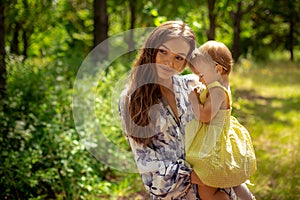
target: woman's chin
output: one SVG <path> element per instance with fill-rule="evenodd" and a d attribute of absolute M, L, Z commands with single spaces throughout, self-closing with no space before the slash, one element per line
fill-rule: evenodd
<path fill-rule="evenodd" d="M 178 73 L 175 71 L 176 70 L 165 68 L 167 67 L 161 67 L 157 70 L 159 78 L 164 79 L 169 79 L 174 75 Z"/>
<path fill-rule="evenodd" d="M 173 75 L 177 74 L 173 72 L 163 72 L 158 74 L 159 79 L 166 80 L 171 79 Z"/>

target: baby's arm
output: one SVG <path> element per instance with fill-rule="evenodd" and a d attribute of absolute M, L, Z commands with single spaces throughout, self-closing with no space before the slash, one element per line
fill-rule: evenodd
<path fill-rule="evenodd" d="M 206 123 L 212 120 L 220 109 L 226 97 L 224 92 L 221 88 L 217 87 L 216 87 L 209 89 L 209 94 L 207 99 L 204 104 L 198 104 L 199 109 L 199 116 L 200 114 L 199 120 L 202 122 Z"/>

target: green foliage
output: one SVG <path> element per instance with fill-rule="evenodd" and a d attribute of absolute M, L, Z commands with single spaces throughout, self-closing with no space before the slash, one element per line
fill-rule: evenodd
<path fill-rule="evenodd" d="M 281 0 L 279 1 L 270 0 L 266 1 L 259 1 L 259 3 L 251 14 L 250 17 L 252 22 L 250 32 L 252 29 L 252 40 L 250 45 L 249 43 L 249 49 L 252 56 L 258 60 L 267 60 L 274 50 L 275 49 L 279 51 L 291 51 L 291 49 L 296 50 L 300 48 L 295 44 L 299 43 L 299 34 L 297 30 L 299 30 L 299 23 L 295 22 L 299 20 L 299 15 L 295 15 L 299 9 L 300 3 L 299 1 L 289 1 Z"/>
<path fill-rule="evenodd" d="M 116 63 L 113 65 L 109 66 L 107 71 L 101 71 L 99 77 L 102 77 L 98 84 L 96 91 L 96 98 L 95 103 L 96 115 L 99 121 L 101 127 L 101 131 L 113 142 L 117 144 L 121 145 L 121 148 L 130 149 L 122 131 L 121 126 L 118 109 L 118 104 L 119 96 L 126 83 L 127 76 L 126 71 L 126 67 L 120 63 Z"/>
<path fill-rule="evenodd" d="M 143 185 L 134 183 L 139 175 L 122 173 L 112 169 L 100 160 L 96 160 L 86 149 L 76 131 L 72 113 L 72 103 L 73 85 L 75 78 L 74 72 L 69 70 L 74 69 L 72 60 L 47 58 L 41 59 L 27 59 L 24 63 L 20 57 L 11 57 L 8 66 L 8 97 L 7 101 L 1 100 L 1 104 L 5 104 L 5 110 L 0 110 L 0 130 L 1 152 L 0 183 L 1 187 L 0 199 L 97 199 L 101 197 L 108 197 L 129 196 L 134 191 L 140 190 Z M 128 144 L 116 120 L 110 111 L 118 108 L 112 108 L 112 90 L 117 86 L 121 86 L 115 84 L 120 75 L 125 73 L 127 67 L 118 63 L 113 63 L 115 69 L 111 67 L 107 72 L 101 72 L 102 78 L 95 90 L 98 95 L 96 106 L 97 114 L 100 120 L 101 129 L 109 139 L 130 153 Z M 120 162 L 117 155 L 108 159 L 114 162 Z M 116 102 L 119 96 L 119 92 L 116 97 Z M 111 149 L 105 149 L 108 153 Z M 118 103 L 114 102 L 116 107 Z"/>
<path fill-rule="evenodd" d="M 77 134 L 73 123 L 71 106 L 72 79 L 67 79 L 67 67 L 57 63 L 53 62 L 49 65 L 49 61 L 32 59 L 23 64 L 16 59 L 11 59 L 12 62 L 8 65 L 8 95 L 7 106 L 5 112 L 1 111 L 1 158 L 1 186 L 1 198 L 25 199 L 34 198 L 60 198 L 75 199 L 82 198 L 88 194 L 97 194 L 99 189 L 94 186 L 100 183 L 106 176 L 109 171 L 106 166 L 98 162 L 86 151 Z"/>

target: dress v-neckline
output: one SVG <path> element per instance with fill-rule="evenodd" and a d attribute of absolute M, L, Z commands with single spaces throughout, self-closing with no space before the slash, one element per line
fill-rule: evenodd
<path fill-rule="evenodd" d="M 172 96 L 174 97 L 174 105 L 176 109 L 177 113 L 177 116 L 175 113 L 173 108 L 172 110 L 172 105 L 171 107 L 167 100 L 164 96 L 162 96 L 163 102 L 163 103 L 166 107 L 168 111 L 172 116 L 172 117 L 178 126 L 179 126 L 180 122 L 179 109 L 177 105 L 176 97 L 174 91 Z"/>
<path fill-rule="evenodd" d="M 168 110 L 174 120 L 179 127 L 180 125 L 180 117 L 182 113 L 181 112 L 179 109 L 179 106 L 177 104 L 176 90 L 176 86 L 174 84 L 174 80 L 172 76 L 172 83 L 170 87 L 171 89 L 166 88 L 162 89 L 161 87 L 161 94 L 163 89 L 164 90 L 165 98 L 163 94 L 162 95 L 164 102 L 164 104 Z M 172 100 L 174 104 L 173 107 L 174 105 L 173 109 L 172 107 L 169 103 L 166 97 L 171 96 L 173 97 L 173 100 Z M 173 110 L 176 109 L 175 111 Z"/>

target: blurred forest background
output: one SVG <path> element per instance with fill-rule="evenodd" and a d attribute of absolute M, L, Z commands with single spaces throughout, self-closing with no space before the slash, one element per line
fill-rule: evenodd
<path fill-rule="evenodd" d="M 196 33 L 198 45 L 212 38 L 224 42 L 232 51 L 235 63 L 232 75 L 233 113 L 250 131 L 257 154 L 258 170 L 250 180 L 254 185 L 249 187 L 258 199 L 274 200 L 285 199 L 300 199 L 300 127 L 300 81 L 300 0 L 178 0 L 174 1 L 146 0 L 0 0 L 0 155 L 0 199 L 147 199 L 141 180 L 137 173 L 127 173 L 117 170 L 94 158 L 84 146 L 74 124 L 72 105 L 73 88 L 77 73 L 82 63 L 91 50 L 107 38 L 131 29 L 143 27 L 154 27 L 168 20 L 182 20 L 189 24 Z M 112 91 L 115 82 L 130 70 L 133 59 L 132 55 L 118 58 L 103 72 L 99 72 L 102 78 L 95 87 L 96 98 L 95 109 L 103 133 L 110 139 L 129 152 L 130 150 L 119 125 L 111 114 Z M 130 34 L 120 44 L 123 48 L 134 49 L 136 42 L 143 39 Z M 109 51 L 102 51 L 104 58 L 109 57 Z M 118 163 L 117 156 L 109 158 Z"/>

